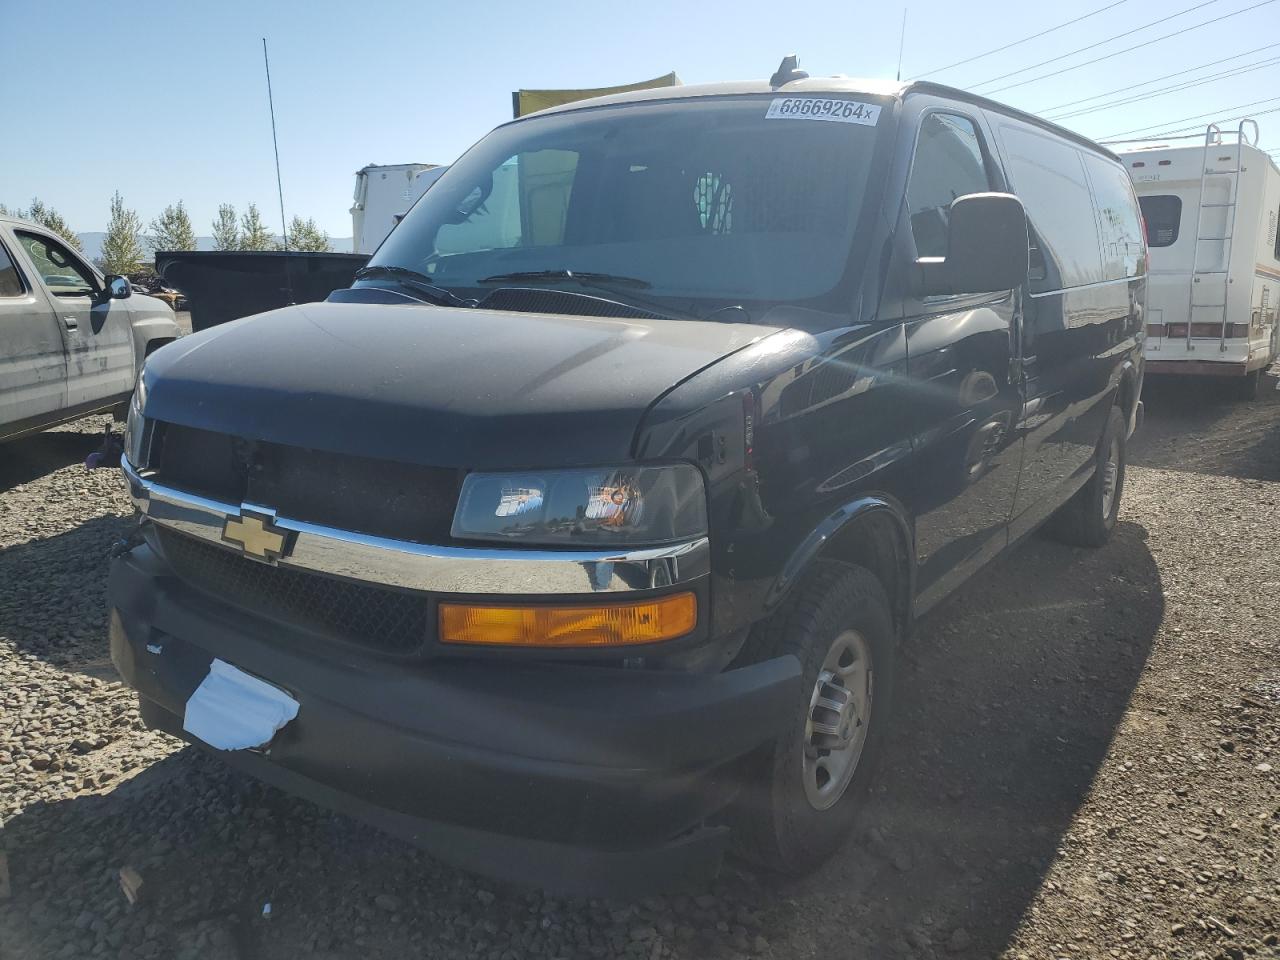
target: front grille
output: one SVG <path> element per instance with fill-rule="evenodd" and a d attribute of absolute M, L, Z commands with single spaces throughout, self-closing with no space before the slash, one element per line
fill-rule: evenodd
<path fill-rule="evenodd" d="M 149 464 L 155 481 L 235 505 L 245 502 L 264 505 L 285 517 L 383 537 L 426 543 L 447 543 L 460 485 L 460 471 L 349 455 L 249 439 L 158 421 Z"/>
<path fill-rule="evenodd" d="M 428 601 L 423 595 L 364 584 L 281 566 L 271 566 L 240 556 L 232 551 L 162 527 L 156 528 L 161 548 L 173 571 L 192 587 L 250 613 L 328 634 L 346 642 L 390 653 L 409 654 L 421 646 L 427 637 Z"/>

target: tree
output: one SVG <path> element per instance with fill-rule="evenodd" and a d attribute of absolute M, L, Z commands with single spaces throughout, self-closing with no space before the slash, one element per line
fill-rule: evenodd
<path fill-rule="evenodd" d="M 197 249 L 197 240 L 188 214 L 182 200 L 175 205 L 167 206 L 158 217 L 151 221 L 148 242 L 153 251 L 188 251 Z"/>
<path fill-rule="evenodd" d="M 43 226 L 63 239 L 70 248 L 81 252 L 83 248 L 79 237 L 56 210 L 42 201 L 37 197 L 33 197 L 28 210 L 16 209 L 10 211 L 0 203 L 0 214 L 12 213 L 15 217 L 28 220 Z"/>
<path fill-rule="evenodd" d="M 126 274 L 138 271 L 144 264 L 145 253 L 141 221 L 136 212 L 125 208 L 121 195 L 116 191 L 112 198 L 110 219 L 98 263 L 105 272 L 112 274 Z"/>
<path fill-rule="evenodd" d="M 290 222 L 287 236 L 288 242 L 287 247 L 291 250 L 310 252 L 329 252 L 329 236 L 315 222 L 313 217 L 303 221 L 301 217 L 295 215 Z"/>
<path fill-rule="evenodd" d="M 230 251 L 241 249 L 241 238 L 235 208 L 230 204 L 221 204 L 218 209 L 218 215 L 212 224 L 212 236 L 215 250 Z"/>
<path fill-rule="evenodd" d="M 273 235 L 263 222 L 255 203 L 250 203 L 245 213 L 241 217 L 240 250 L 270 250 L 275 248 L 275 239 Z"/>

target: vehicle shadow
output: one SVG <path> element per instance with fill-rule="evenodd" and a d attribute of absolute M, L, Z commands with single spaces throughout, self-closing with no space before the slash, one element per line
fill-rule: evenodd
<path fill-rule="evenodd" d="M 1142 429 L 1131 439 L 1128 457 L 1130 465 L 1270 481 L 1280 480 L 1280 394 L 1275 377 L 1263 376 L 1257 400 L 1243 401 L 1231 397 L 1228 383 L 1205 379 L 1173 377 L 1147 378 L 1142 389 L 1146 416 Z"/>
<path fill-rule="evenodd" d="M 788 941 L 807 928 L 814 955 L 890 956 L 895 954 L 991 957 L 1005 947 L 1025 916 L 1120 726 L 1164 614 L 1161 578 L 1141 526 L 1122 521 L 1108 547 L 1095 553 L 1033 538 L 970 583 L 920 624 L 898 687 L 898 718 L 861 829 L 861 846 L 848 846 L 812 878 L 777 885 L 778 898 L 790 905 L 773 912 L 777 928 L 768 939 Z M 847 924 L 822 923 L 822 917 L 847 917 Z"/>
<path fill-rule="evenodd" d="M 668 957 L 990 957 L 1006 946 L 1029 910 L 1121 722 L 1163 616 L 1164 591 L 1142 527 L 1125 522 L 1104 551 L 1078 550 L 1033 538 L 922 621 L 900 671 L 897 720 L 856 836 L 811 877 L 784 879 L 733 860 L 710 887 L 628 903 L 564 900 L 493 883 L 458 871 L 389 836 L 243 777 L 204 752 L 190 747 L 153 762 L 137 776 L 102 794 L 29 805 L 7 823 L 0 839 L 9 852 L 13 899 L 0 905 L 0 954 L 35 957 L 90 954 L 102 945 L 109 955 L 235 958 L 465 956 Z M 116 878 L 126 864 L 145 880 L 140 904 L 127 907 Z M 110 535 L 104 527 L 65 539 L 69 554 Z M 0 556 L 0 565 L 19 562 L 18 548 Z M 275 919 L 261 919 L 267 902 Z"/>
<path fill-rule="evenodd" d="M 0 494 L 15 487 L 32 481 L 61 468 L 83 461 L 102 445 L 101 426 L 94 419 L 78 429 L 65 429 L 37 434 L 0 445 Z"/>
<path fill-rule="evenodd" d="M 0 549 L 0 638 L 12 643 L 18 650 L 55 665 L 105 679 L 114 679 L 116 675 L 106 651 L 107 625 L 106 583 L 111 545 L 126 536 L 133 523 L 131 518 L 106 514 L 87 521 L 65 533 Z"/>

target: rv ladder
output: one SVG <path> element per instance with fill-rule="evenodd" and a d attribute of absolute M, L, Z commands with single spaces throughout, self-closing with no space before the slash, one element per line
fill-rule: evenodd
<path fill-rule="evenodd" d="M 1221 283 L 1221 308 L 1219 350 L 1225 352 L 1228 323 L 1228 306 L 1231 281 L 1230 272 L 1233 236 L 1236 224 L 1236 210 L 1244 144 L 1248 142 L 1245 132 L 1247 126 L 1252 126 L 1254 144 L 1258 135 L 1256 122 L 1247 118 L 1241 121 L 1235 135 L 1234 166 L 1222 168 L 1210 166 L 1210 149 L 1226 147 L 1220 127 L 1212 122 L 1206 127 L 1192 269 L 1192 281 L 1189 292 L 1186 332 L 1187 351 L 1195 351 L 1192 332 L 1195 327 L 1196 308 L 1215 308 L 1219 306 L 1216 297 L 1207 300 L 1202 282 L 1215 288 Z M 1228 200 L 1208 200 L 1206 191 L 1211 178 L 1224 178 Z M 1220 233 L 1206 233 L 1205 210 L 1224 210 Z M 1219 244 L 1212 255 L 1210 244 Z M 1218 156 L 1216 163 L 1230 158 Z M 1197 292 L 1202 293 L 1197 304 Z"/>

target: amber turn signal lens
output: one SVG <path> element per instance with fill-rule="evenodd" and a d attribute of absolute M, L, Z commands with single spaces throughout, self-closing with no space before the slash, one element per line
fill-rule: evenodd
<path fill-rule="evenodd" d="M 442 642 L 450 643 L 555 648 L 621 646 L 654 643 L 679 637 L 693 630 L 697 622 L 697 601 L 694 593 L 681 593 L 652 600 L 599 606 L 482 606 L 466 604 L 442 603 L 439 608 L 439 635 Z"/>

